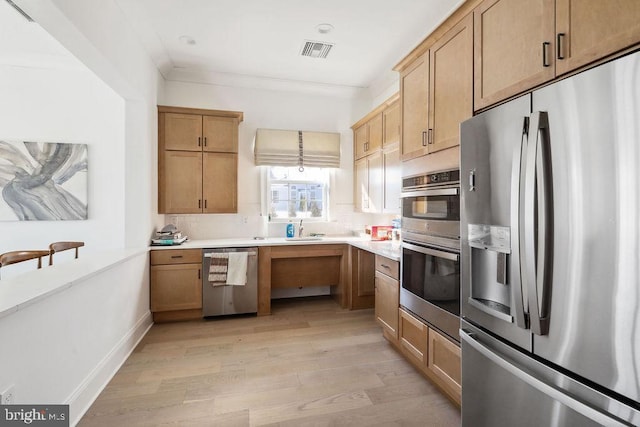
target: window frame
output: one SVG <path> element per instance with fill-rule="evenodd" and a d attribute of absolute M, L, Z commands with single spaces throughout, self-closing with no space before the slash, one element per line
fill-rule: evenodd
<path fill-rule="evenodd" d="M 263 201 L 264 201 L 263 214 L 267 215 L 268 221 L 272 223 L 285 223 L 292 221 L 303 220 L 307 222 L 328 222 L 330 217 L 329 215 L 330 201 L 330 187 L 331 177 L 329 168 L 304 168 L 308 169 L 320 170 L 324 176 L 322 181 L 315 179 L 302 180 L 300 179 L 271 179 L 271 169 L 278 166 L 264 166 L 264 170 Z M 272 184 L 277 184 L 280 183 L 289 185 L 308 184 L 318 184 L 322 185 L 322 194 L 324 207 L 322 211 L 323 215 L 318 217 L 289 217 L 271 217 L 271 207 L 273 199 L 273 191 Z M 287 203 L 291 201 L 290 196 L 290 187 L 289 187 Z M 297 167 L 290 167 L 296 170 Z"/>

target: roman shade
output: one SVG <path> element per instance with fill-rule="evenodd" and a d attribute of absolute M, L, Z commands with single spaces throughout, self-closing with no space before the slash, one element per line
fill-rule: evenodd
<path fill-rule="evenodd" d="M 273 166 L 297 166 L 301 168 L 308 167 L 340 168 L 340 133 L 267 129 L 257 129 L 254 144 L 255 164 Z"/>

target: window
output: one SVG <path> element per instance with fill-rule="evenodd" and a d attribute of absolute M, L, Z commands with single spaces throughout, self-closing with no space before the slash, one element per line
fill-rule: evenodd
<path fill-rule="evenodd" d="M 309 167 L 300 172 L 297 167 L 277 167 L 273 166 L 268 168 L 267 175 L 267 193 L 270 197 L 267 201 L 270 220 L 308 219 L 327 220 L 328 200 L 328 191 L 329 173 L 327 169 Z"/>

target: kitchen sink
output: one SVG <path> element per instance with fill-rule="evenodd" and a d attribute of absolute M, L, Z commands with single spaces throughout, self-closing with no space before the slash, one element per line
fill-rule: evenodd
<path fill-rule="evenodd" d="M 323 239 L 322 237 L 316 236 L 305 236 L 301 237 L 297 237 L 285 238 L 286 241 L 318 241 Z"/>

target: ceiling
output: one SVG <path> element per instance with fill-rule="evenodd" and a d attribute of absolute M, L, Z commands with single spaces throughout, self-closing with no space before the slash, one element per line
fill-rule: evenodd
<path fill-rule="evenodd" d="M 182 0 L 115 0 L 127 17 L 166 80 L 190 81 L 223 84 L 270 84 L 337 86 L 352 88 L 365 88 L 380 80 L 393 76 L 391 69 L 398 62 L 460 4 L 460 0 Z M 334 43 L 326 59 L 300 56 L 300 52 L 305 40 Z M 318 33 L 317 26 L 324 23 L 332 24 L 333 30 L 326 34 Z M 192 38 L 194 44 L 182 43 L 181 38 Z"/>
<path fill-rule="evenodd" d="M 327 91 L 353 94 L 361 88 L 376 86 L 385 89 L 398 79 L 392 68 L 457 7 L 463 0 L 172 0 L 112 0 L 120 9 L 166 80 L 307 91 Z M 8 65 L 63 68 L 82 66 L 66 49 L 37 24 L 29 22 L 5 1 L 0 1 L 0 64 Z M 334 44 L 326 59 L 300 56 L 304 41 L 318 41 Z M 318 33 L 317 26 L 324 23 L 332 24 L 333 30 L 326 34 Z M 193 39 L 193 45 L 180 40 L 185 37 Z"/>

